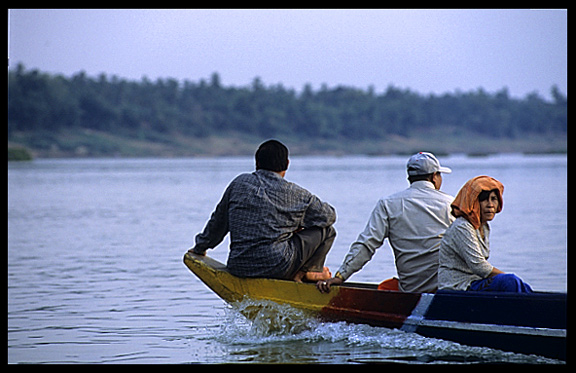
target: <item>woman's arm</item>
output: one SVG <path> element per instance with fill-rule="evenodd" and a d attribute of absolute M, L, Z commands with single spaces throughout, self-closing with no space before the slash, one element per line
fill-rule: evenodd
<path fill-rule="evenodd" d="M 475 229 L 469 223 L 458 226 L 453 232 L 455 239 L 455 248 L 461 258 L 465 261 L 466 265 L 471 272 L 482 278 L 486 278 L 493 275 L 492 272 L 495 275 L 503 272 L 494 267 L 488 262 L 486 257 L 483 255 L 480 242 L 478 240 Z"/>
<path fill-rule="evenodd" d="M 491 272 L 488 277 L 491 277 L 495 276 L 499 274 L 504 274 L 506 273 L 502 271 L 495 267 L 493 267 Z"/>

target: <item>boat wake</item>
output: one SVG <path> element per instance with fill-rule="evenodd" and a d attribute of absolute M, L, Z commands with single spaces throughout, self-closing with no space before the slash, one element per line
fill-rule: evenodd
<path fill-rule="evenodd" d="M 215 339 L 227 347 L 227 353 L 238 361 L 271 363 L 275 362 L 352 363 L 407 363 L 411 364 L 472 363 L 489 363 L 556 364 L 564 362 L 531 355 L 529 356 L 480 347 L 471 347 L 448 341 L 420 336 L 395 329 L 343 322 L 324 322 L 313 317 L 305 311 L 289 306 L 265 300 L 244 299 L 226 307 L 222 323 L 215 333 Z"/>
<path fill-rule="evenodd" d="M 226 321 L 222 326 L 221 332 L 229 336 L 238 336 L 240 339 L 253 337 L 259 339 L 292 338 L 301 338 L 301 333 L 313 330 L 320 324 L 318 320 L 310 315 L 307 311 L 301 310 L 285 304 L 280 304 L 267 300 L 259 300 L 245 299 L 239 302 L 236 302 L 226 308 Z"/>

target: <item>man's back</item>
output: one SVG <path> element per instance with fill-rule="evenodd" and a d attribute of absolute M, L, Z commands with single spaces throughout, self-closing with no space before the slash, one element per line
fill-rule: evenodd
<path fill-rule="evenodd" d="M 442 184 L 442 174 L 453 172 L 450 168 L 443 167 L 432 153 L 420 152 L 410 157 L 406 165 L 410 187 L 403 191 L 379 200 L 372 212 L 365 228 L 351 246 L 335 276 L 327 281 L 318 281 L 316 285 L 319 291 L 324 293 L 329 292 L 332 285 L 339 285 L 364 266 L 373 256 L 375 252 L 384 242 L 387 237 L 393 249 L 399 280 L 398 289 L 405 292 L 433 292 L 437 291 L 438 250 L 442 236 L 453 220 L 449 206 L 453 200 L 451 196 L 439 191 Z"/>
<path fill-rule="evenodd" d="M 277 140 L 271 139 L 261 144 L 255 153 L 256 171 L 252 173 L 239 175 L 230 183 L 207 223 L 203 231 L 195 237 L 196 245 L 188 251 L 201 255 L 220 244 L 229 232 L 231 241 L 227 267 L 232 274 L 242 277 L 268 277 L 286 279 L 296 281 L 330 279 L 331 273 L 324 265 L 326 256 L 332 245 L 337 234 L 332 225 L 336 220 L 335 209 L 305 189 L 284 179 L 289 163 L 287 147 Z"/>
<path fill-rule="evenodd" d="M 454 198 L 435 189 L 431 183 L 424 181 L 417 181 L 405 190 L 380 201 L 387 213 L 388 219 L 388 238 L 394 252 L 397 270 L 400 280 L 400 288 L 404 291 L 434 291 L 437 286 L 438 256 L 439 246 L 444 233 L 454 219 L 450 212 L 450 204 Z"/>
<path fill-rule="evenodd" d="M 222 238 L 229 230 L 231 243 L 227 266 L 231 273 L 244 277 L 275 277 L 287 270 L 293 260 L 294 250 L 290 250 L 290 238 L 298 228 L 325 227 L 333 224 L 336 218 L 335 210 L 328 204 L 321 202 L 318 198 L 304 188 L 287 181 L 276 173 L 268 170 L 257 170 L 256 172 L 239 175 L 229 185 L 211 220 L 218 221 L 227 227 L 214 227 L 222 230 Z M 199 248 L 215 246 L 213 242 L 207 242 L 203 246 L 203 238 L 213 236 L 209 222 L 206 230 L 196 238 Z"/>
<path fill-rule="evenodd" d="M 445 231 L 450 225 L 454 218 L 450 213 L 450 204 L 454 198 L 437 190 L 431 182 L 425 181 L 415 181 L 409 188 L 378 201 L 364 230 L 352 245 L 338 272 L 346 278 L 363 267 L 366 262 L 370 260 L 374 253 L 384 242 L 387 237 L 394 252 L 397 271 L 399 276 L 399 287 L 401 291 L 410 292 L 434 292 L 437 288 L 438 252 L 441 239 Z"/>

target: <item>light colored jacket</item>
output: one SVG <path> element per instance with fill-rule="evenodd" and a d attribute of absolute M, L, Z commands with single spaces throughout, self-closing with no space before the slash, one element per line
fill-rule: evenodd
<path fill-rule="evenodd" d="M 463 290 L 467 290 L 472 282 L 478 280 L 488 277 L 492 271 L 493 267 L 487 260 L 490 254 L 489 239 L 490 229 L 487 223 L 482 225 L 477 231 L 470 222 L 463 217 L 459 217 L 446 232 L 440 246 L 440 254 L 439 259 L 440 263 L 438 279 L 439 283 L 439 289 Z M 480 233 L 480 229 L 484 229 L 484 239 Z"/>
<path fill-rule="evenodd" d="M 346 279 L 359 270 L 371 259 L 375 252 L 384 242 L 387 237 L 394 253 L 399 280 L 399 290 L 407 292 L 433 292 L 437 290 L 438 254 L 440 243 L 445 231 L 455 219 L 450 212 L 450 207 L 453 197 L 435 189 L 433 184 L 428 181 L 416 181 L 405 190 L 378 201 L 364 230 L 352 245 L 339 270 L 342 277 Z"/>

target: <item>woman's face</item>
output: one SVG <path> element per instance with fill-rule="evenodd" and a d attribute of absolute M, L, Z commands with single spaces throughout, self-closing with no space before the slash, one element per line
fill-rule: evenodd
<path fill-rule="evenodd" d="M 483 201 L 480 201 L 480 212 L 481 222 L 487 222 L 493 220 L 495 216 L 496 212 L 498 208 L 499 202 L 496 192 L 492 191 L 487 199 Z"/>

